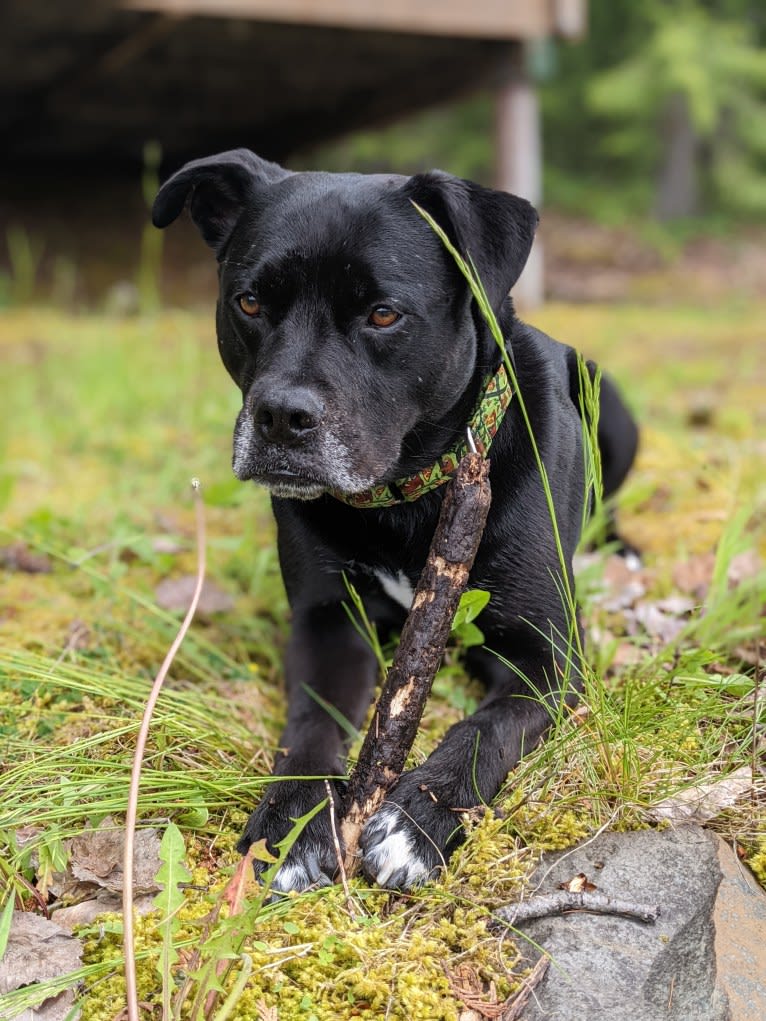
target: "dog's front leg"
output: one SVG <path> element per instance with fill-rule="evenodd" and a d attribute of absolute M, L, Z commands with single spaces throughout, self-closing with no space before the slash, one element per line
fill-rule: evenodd
<path fill-rule="evenodd" d="M 365 874 L 382 886 L 406 889 L 433 878 L 464 838 L 461 816 L 466 810 L 492 802 L 509 772 L 522 756 L 534 748 L 554 720 L 561 700 L 567 666 L 558 655 L 555 659 L 542 641 L 537 649 L 526 648 L 526 655 L 513 654 L 497 640 L 494 645 L 514 664 L 512 669 L 485 649 L 475 649 L 470 668 L 488 687 L 487 695 L 474 714 L 450 728 L 443 740 L 422 765 L 404 773 L 363 832 L 361 843 Z M 574 680 L 566 701 L 573 701 L 577 684 Z"/>
<path fill-rule="evenodd" d="M 377 674 L 377 662 L 367 642 L 356 632 L 341 605 L 333 604 L 294 610 L 294 621 L 286 655 L 287 721 L 275 762 L 274 779 L 268 783 L 261 803 L 250 818 L 238 847 L 243 854 L 252 843 L 264 838 L 270 851 L 289 831 L 295 821 L 328 795 L 322 779 L 302 779 L 344 773 L 344 731 L 313 694 L 336 708 L 353 726 L 359 727 L 371 702 Z M 278 891 L 302 890 L 314 884 L 328 884 L 338 868 L 329 811 L 322 811 L 305 827 L 278 872 L 273 885 Z M 337 794 L 337 785 L 332 783 L 333 794 Z M 263 868 L 256 862 L 257 872 Z"/>

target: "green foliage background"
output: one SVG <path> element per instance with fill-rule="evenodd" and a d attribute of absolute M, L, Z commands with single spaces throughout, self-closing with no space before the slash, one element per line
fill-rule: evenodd
<path fill-rule="evenodd" d="M 700 194 L 699 213 L 766 218 L 766 5 L 757 0 L 590 0 L 588 33 L 580 42 L 548 41 L 534 44 L 526 50 L 527 69 L 539 86 L 542 106 L 546 202 L 609 220 L 649 212 L 656 206 L 657 177 L 665 154 L 661 126 L 669 103 L 678 98 L 687 110 L 695 140 Z M 454 106 L 423 114 L 383 131 L 362 132 L 305 157 L 305 165 L 339 169 L 391 169 L 412 172 L 438 166 L 469 178 L 490 183 L 493 169 L 493 99 L 488 93 L 475 95 Z"/>

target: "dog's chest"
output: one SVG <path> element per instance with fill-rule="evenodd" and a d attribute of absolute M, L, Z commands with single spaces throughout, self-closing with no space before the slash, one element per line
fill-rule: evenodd
<path fill-rule="evenodd" d="M 401 569 L 397 574 L 379 569 L 372 569 L 372 573 L 378 581 L 386 595 L 401 606 L 408 612 L 411 607 L 414 595 L 414 589 L 409 579 Z"/>

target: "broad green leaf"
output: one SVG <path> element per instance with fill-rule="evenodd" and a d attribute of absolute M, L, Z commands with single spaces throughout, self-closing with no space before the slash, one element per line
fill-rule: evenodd
<path fill-rule="evenodd" d="M 178 953 L 172 941 L 180 925 L 178 913 L 184 902 L 184 897 L 179 884 L 191 882 L 192 876 L 184 863 L 185 855 L 185 846 L 183 837 L 178 827 L 171 821 L 162 837 L 159 853 L 162 864 L 155 878 L 158 883 L 162 885 L 162 891 L 154 898 L 154 906 L 160 910 L 163 916 L 159 923 L 162 940 L 162 944 L 157 966 L 162 982 L 163 1006 L 163 1017 L 171 1018 L 171 995 L 175 988 L 171 971 L 178 958 Z"/>
<path fill-rule="evenodd" d="M 251 845 L 251 856 L 255 860 L 269 864 L 275 864 L 279 859 L 267 850 L 267 839 L 263 838 Z"/>
<path fill-rule="evenodd" d="M 452 630 L 456 630 L 465 624 L 473 622 L 490 601 L 490 593 L 480 589 L 470 589 L 461 596 L 453 621 Z"/>

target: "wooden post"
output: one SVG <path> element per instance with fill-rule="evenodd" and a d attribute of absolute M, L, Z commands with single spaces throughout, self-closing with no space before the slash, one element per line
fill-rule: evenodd
<path fill-rule="evenodd" d="M 522 42 L 510 47 L 506 72 L 496 90 L 496 186 L 500 189 L 524 197 L 538 208 L 542 198 L 542 179 L 541 128 L 538 98 L 532 82 L 524 66 L 524 48 Z M 518 305 L 525 309 L 538 307 L 544 300 L 543 252 L 540 237 L 535 240 L 526 268 L 514 287 L 513 295 Z"/>

